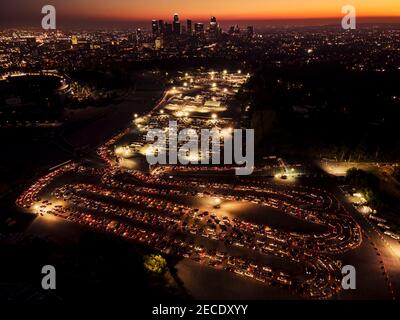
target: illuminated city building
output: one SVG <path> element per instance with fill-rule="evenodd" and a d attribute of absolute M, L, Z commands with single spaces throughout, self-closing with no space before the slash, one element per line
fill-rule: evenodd
<path fill-rule="evenodd" d="M 195 23 L 195 31 L 196 35 L 203 34 L 204 32 L 204 24 L 202 23 Z"/>
<path fill-rule="evenodd" d="M 157 36 L 159 33 L 159 28 L 158 21 L 156 20 L 152 20 L 152 32 L 153 36 Z"/>
<path fill-rule="evenodd" d="M 167 23 L 167 21 L 164 26 L 165 28 L 165 32 L 164 32 L 166 36 L 172 35 L 173 31 L 173 25 L 171 23 Z"/>
<path fill-rule="evenodd" d="M 78 39 L 76 35 L 73 35 L 71 38 L 71 43 L 73 46 L 78 44 Z"/>
<path fill-rule="evenodd" d="M 160 19 L 159 21 L 158 19 L 158 26 L 159 32 L 160 34 L 164 34 L 165 29 L 164 28 L 164 21 Z"/>
<path fill-rule="evenodd" d="M 143 40 L 143 37 L 142 32 L 140 28 L 138 28 L 136 32 L 136 41 L 137 45 L 138 45 L 142 44 Z"/>
<path fill-rule="evenodd" d="M 180 23 L 178 14 L 176 14 L 174 15 L 173 28 L 173 33 L 176 35 L 180 35 L 181 33 L 181 25 Z"/>
<path fill-rule="evenodd" d="M 212 16 L 210 20 L 209 33 L 212 38 L 216 38 L 218 36 L 219 32 L 219 27 L 217 22 L 216 17 Z"/>
<path fill-rule="evenodd" d="M 187 27 L 186 25 L 187 29 L 187 33 L 188 35 L 192 35 L 193 31 L 192 20 L 189 20 L 188 18 L 187 23 Z"/>
<path fill-rule="evenodd" d="M 163 41 L 161 37 L 157 37 L 155 40 L 155 49 L 158 50 L 162 49 L 163 47 Z"/>

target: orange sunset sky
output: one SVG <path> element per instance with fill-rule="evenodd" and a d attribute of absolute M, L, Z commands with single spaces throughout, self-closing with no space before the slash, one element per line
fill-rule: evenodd
<path fill-rule="evenodd" d="M 176 11 L 183 17 L 202 18 L 207 18 L 211 15 L 217 16 L 221 19 L 268 19 L 315 18 L 336 17 L 341 15 L 341 7 L 349 3 L 356 7 L 358 16 L 400 16 L 400 0 L 149 0 L 145 1 L 123 0 L 67 0 L 69 1 L 59 1 L 64 14 L 74 16 L 100 17 L 127 20 L 137 20 L 157 18 L 168 18 Z"/>
<path fill-rule="evenodd" d="M 398 17 L 400 22 L 400 0 L 1 0 L 0 20 L 12 23 L 20 23 L 32 21 L 36 24 L 41 14 L 41 6 L 51 4 L 57 8 L 57 16 L 60 22 L 101 21 L 147 21 L 153 19 L 171 20 L 173 13 L 178 13 L 182 20 L 187 18 L 200 21 L 208 20 L 211 15 L 216 16 L 218 21 L 229 20 L 265 20 L 278 19 L 285 20 L 292 19 L 327 18 L 342 17 L 341 9 L 343 5 L 351 4 L 357 8 L 357 17 Z"/>

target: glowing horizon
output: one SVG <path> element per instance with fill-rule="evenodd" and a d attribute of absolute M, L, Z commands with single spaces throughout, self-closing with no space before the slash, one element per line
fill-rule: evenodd
<path fill-rule="evenodd" d="M 194 21 L 208 21 L 211 16 L 216 16 L 218 21 L 239 20 L 297 20 L 338 18 L 344 16 L 341 12 L 342 6 L 350 3 L 355 6 L 358 18 L 399 18 L 400 24 L 400 0 L 394 0 L 308 0 L 249 0 L 245 2 L 241 0 L 171 0 L 167 1 L 163 0 L 142 1 L 128 0 L 116 0 L 112 1 L 106 0 L 53 0 L 52 3 L 56 8 L 59 21 L 70 22 L 78 22 L 82 20 L 99 21 L 143 21 L 155 19 L 162 19 L 170 22 L 174 13 L 178 13 L 181 20 L 190 19 Z M 0 17 L 5 20 L 22 22 L 35 19 L 40 15 L 41 7 L 48 2 L 44 0 L 3 0 L 4 4 Z"/>
<path fill-rule="evenodd" d="M 207 19 L 211 16 L 215 16 L 221 20 L 243 19 L 250 20 L 291 19 L 303 19 L 332 18 L 342 16 L 341 10 L 342 6 L 350 3 L 356 7 L 358 17 L 377 17 L 400 16 L 400 0 L 355 0 L 350 1 L 342 0 L 252 0 L 245 2 L 241 0 L 221 0 L 217 1 L 209 0 L 196 1 L 182 0 L 154 0 L 150 2 L 134 2 L 130 0 L 118 0 L 110 2 L 109 0 L 96 0 L 96 11 L 93 10 L 92 0 L 80 1 L 81 8 L 79 16 L 115 20 L 144 20 L 159 19 L 170 20 L 174 13 L 178 13 L 184 19 L 189 18 L 202 20 Z M 76 16 L 76 7 L 70 7 L 77 0 L 70 0 L 66 7 L 65 14 L 69 16 Z"/>

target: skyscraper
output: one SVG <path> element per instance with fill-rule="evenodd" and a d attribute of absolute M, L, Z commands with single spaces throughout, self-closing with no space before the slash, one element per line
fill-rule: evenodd
<path fill-rule="evenodd" d="M 189 20 L 188 18 L 187 23 L 187 34 L 192 35 L 193 31 L 192 26 L 192 20 Z"/>
<path fill-rule="evenodd" d="M 173 33 L 176 35 L 180 35 L 181 33 L 181 27 L 178 14 L 174 14 L 173 27 Z"/>
<path fill-rule="evenodd" d="M 196 35 L 203 34 L 204 32 L 204 24 L 202 23 L 195 23 L 195 31 Z"/>
<path fill-rule="evenodd" d="M 219 32 L 219 27 L 217 22 L 216 17 L 212 16 L 210 20 L 210 24 L 209 31 L 211 37 L 217 37 Z"/>
<path fill-rule="evenodd" d="M 164 21 L 160 19 L 159 21 L 158 19 L 158 24 L 159 32 L 161 35 L 164 34 L 165 31 L 164 26 Z"/>
<path fill-rule="evenodd" d="M 142 32 L 140 28 L 138 28 L 136 32 L 136 41 L 137 45 L 141 45 L 143 41 L 143 37 Z"/>
<path fill-rule="evenodd" d="M 159 33 L 159 26 L 157 20 L 152 20 L 152 34 L 153 36 L 157 36 Z"/>
<path fill-rule="evenodd" d="M 167 36 L 171 35 L 173 31 L 173 27 L 171 23 L 167 23 L 167 21 L 164 25 L 164 30 L 165 28 L 164 32 L 166 36 Z"/>

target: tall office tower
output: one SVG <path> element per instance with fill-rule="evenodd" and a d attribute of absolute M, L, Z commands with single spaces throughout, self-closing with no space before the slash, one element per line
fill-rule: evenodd
<path fill-rule="evenodd" d="M 199 35 L 204 33 L 204 24 L 202 23 L 195 23 L 195 31 L 196 35 Z"/>
<path fill-rule="evenodd" d="M 158 19 L 158 24 L 159 32 L 161 35 L 164 34 L 165 31 L 164 26 L 164 21 L 160 19 L 159 21 Z"/>
<path fill-rule="evenodd" d="M 173 30 L 175 35 L 180 35 L 181 33 L 181 26 L 180 22 L 174 22 Z"/>
<path fill-rule="evenodd" d="M 157 36 L 159 33 L 159 29 L 157 20 L 152 20 L 152 34 L 153 36 Z"/>
<path fill-rule="evenodd" d="M 235 31 L 235 26 L 230 26 L 228 33 L 228 34 L 233 35 Z"/>
<path fill-rule="evenodd" d="M 215 38 L 216 37 L 218 36 L 219 32 L 219 27 L 216 19 L 213 15 L 210 20 L 210 26 L 209 30 L 210 32 L 210 36 Z"/>
<path fill-rule="evenodd" d="M 172 24 L 171 23 L 167 23 L 167 21 L 164 25 L 164 31 L 166 36 L 168 36 L 172 34 L 173 30 Z"/>
<path fill-rule="evenodd" d="M 143 41 L 143 37 L 142 32 L 140 28 L 138 28 L 136 32 L 136 41 L 137 45 L 141 45 Z"/>
<path fill-rule="evenodd" d="M 253 26 L 248 26 L 246 32 L 246 36 L 248 39 L 252 39 L 254 34 L 254 30 Z"/>
<path fill-rule="evenodd" d="M 173 33 L 176 35 L 180 35 L 181 33 L 181 27 L 178 14 L 174 14 L 173 27 Z"/>
<path fill-rule="evenodd" d="M 192 35 L 193 31 L 192 26 L 192 20 L 189 20 L 188 18 L 187 23 L 187 34 Z"/>

